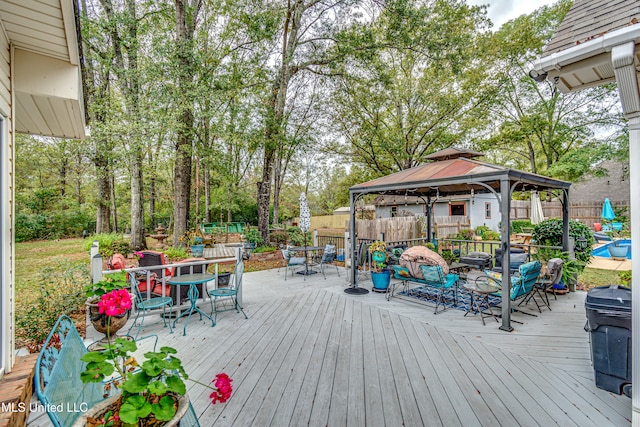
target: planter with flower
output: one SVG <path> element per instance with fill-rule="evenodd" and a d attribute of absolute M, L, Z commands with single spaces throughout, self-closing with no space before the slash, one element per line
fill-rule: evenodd
<path fill-rule="evenodd" d="M 386 268 L 387 266 L 388 255 L 386 249 L 386 244 L 381 241 L 376 241 L 369 246 L 369 252 L 371 256 L 372 263 L 371 268 L 371 273 L 374 291 L 382 292 L 386 292 L 390 283 L 390 271 Z"/>
<path fill-rule="evenodd" d="M 126 306 L 126 300 L 131 301 L 131 296 L 125 288 L 129 286 L 126 275 L 127 274 L 123 271 L 105 275 L 103 279 L 98 282 L 85 286 L 85 293 L 87 297 L 86 305 L 90 320 L 96 331 L 106 335 L 94 345 L 103 345 L 107 340 L 107 335 L 115 337 L 117 332 L 125 325 L 130 316 L 131 304 L 120 314 L 109 316 L 107 313 L 108 307 L 115 305 L 122 305 Z"/>
<path fill-rule="evenodd" d="M 73 427 L 90 426 L 176 426 L 189 409 L 189 402 L 184 381 L 188 377 L 174 348 L 166 346 L 157 351 L 146 352 L 141 363 L 131 354 L 138 350 L 136 342 L 117 337 L 113 342 L 109 334 L 109 342 L 104 350 L 86 353 L 80 359 L 86 363 L 86 369 L 80 376 L 83 383 L 100 382 L 110 379 L 105 388 L 109 391 L 112 387 L 116 387 L 116 393 L 88 410 L 75 422 Z M 226 402 L 232 394 L 231 380 L 225 373 L 220 373 L 213 379 L 214 387 L 191 380 L 213 390 L 210 396 L 212 403 Z M 101 298 L 109 321 L 125 312 L 132 303 L 124 297 L 118 299 L 117 290 L 105 295 Z"/>
<path fill-rule="evenodd" d="M 180 239 L 181 242 L 191 248 L 191 252 L 193 257 L 202 257 L 204 251 L 205 245 L 203 242 L 203 237 L 198 231 L 194 230 L 187 230 L 183 236 Z"/>

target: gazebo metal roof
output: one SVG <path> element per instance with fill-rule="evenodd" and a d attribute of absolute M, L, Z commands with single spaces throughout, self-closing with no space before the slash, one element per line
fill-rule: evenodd
<path fill-rule="evenodd" d="M 416 196 L 425 199 L 427 207 L 427 236 L 431 236 L 431 213 L 433 204 L 439 197 L 476 193 L 493 193 L 499 201 L 502 218 L 509 218 L 511 198 L 513 191 L 544 190 L 560 190 L 562 194 L 563 208 L 563 248 L 566 252 L 569 248 L 568 232 L 569 222 L 569 190 L 571 183 L 472 159 L 467 157 L 477 157 L 482 154 L 453 147 L 430 155 L 430 159 L 446 159 L 425 164 L 350 187 L 351 220 L 350 224 L 351 246 L 351 259 L 355 261 L 357 240 L 355 221 L 356 203 L 359 198 L 367 194 L 396 195 Z M 502 324 L 500 328 L 507 331 L 514 330 L 511 326 L 510 277 L 510 221 L 501 221 L 503 268 L 503 285 L 506 289 L 502 294 Z M 356 263 L 352 262 L 351 282 L 353 286 L 345 291 L 352 293 L 363 293 L 368 291 L 358 288 Z"/>

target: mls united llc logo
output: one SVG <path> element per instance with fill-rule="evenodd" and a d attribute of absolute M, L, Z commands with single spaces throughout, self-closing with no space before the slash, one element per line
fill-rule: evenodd
<path fill-rule="evenodd" d="M 88 409 L 88 404 L 84 402 L 80 403 L 69 403 L 63 404 L 63 403 L 56 405 L 48 404 L 44 405 L 39 402 L 35 402 L 28 405 L 24 402 L 2 402 L 0 405 L 0 412 L 25 412 L 28 408 L 30 412 L 74 412 L 86 412 Z"/>

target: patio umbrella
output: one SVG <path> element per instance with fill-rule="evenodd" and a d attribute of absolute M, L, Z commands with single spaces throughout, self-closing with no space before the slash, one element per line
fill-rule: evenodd
<path fill-rule="evenodd" d="M 602 219 L 606 220 L 607 221 L 611 221 L 615 218 L 615 214 L 612 207 L 610 200 L 607 198 L 605 198 L 602 210 L 602 214 L 601 215 Z"/>
<path fill-rule="evenodd" d="M 538 224 L 545 220 L 544 213 L 542 207 L 539 193 L 536 191 L 532 191 L 531 196 L 531 211 L 530 220 L 533 225 Z"/>
<path fill-rule="evenodd" d="M 303 233 L 308 233 L 310 226 L 310 212 L 307 201 L 305 193 L 301 193 L 300 198 L 300 220 L 299 227 Z"/>

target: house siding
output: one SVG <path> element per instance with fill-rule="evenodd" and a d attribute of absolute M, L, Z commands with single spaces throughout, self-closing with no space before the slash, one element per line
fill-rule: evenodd
<path fill-rule="evenodd" d="M 14 154 L 12 85 L 11 84 L 11 61 L 12 55 L 10 43 L 0 25 L 0 114 L 2 121 L 0 140 L 0 207 L 1 213 L 0 218 L 0 324 L 2 341 L 0 347 L 0 377 L 3 372 L 9 372 L 13 363 L 13 353 L 15 329 L 14 314 L 14 301 L 15 297 L 14 282 L 14 242 L 13 234 L 14 212 L 13 196 L 14 186 Z"/>

